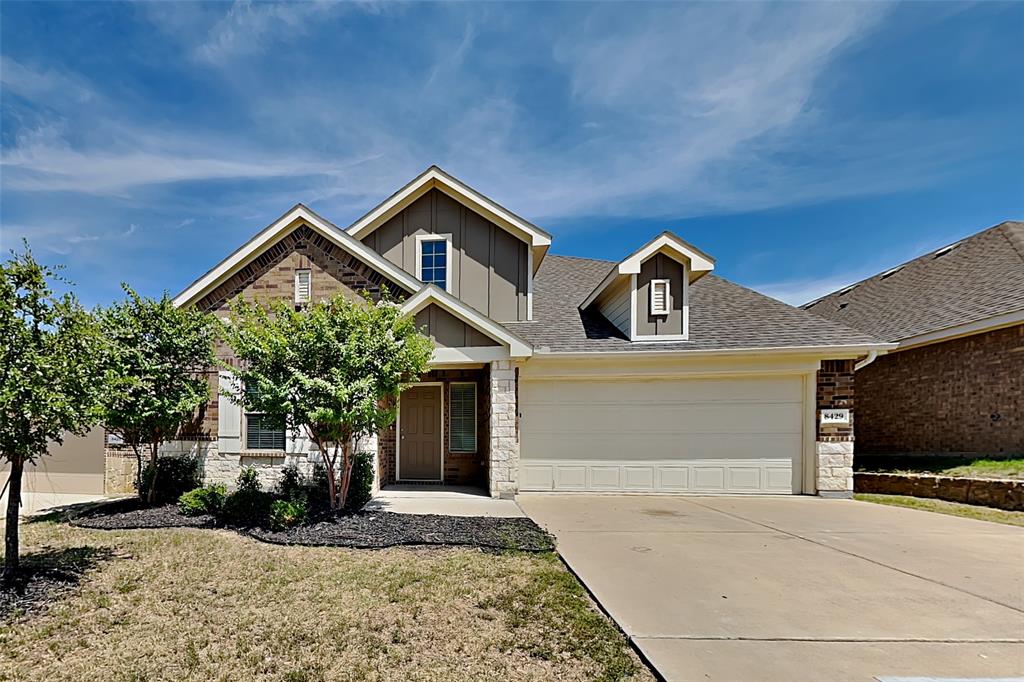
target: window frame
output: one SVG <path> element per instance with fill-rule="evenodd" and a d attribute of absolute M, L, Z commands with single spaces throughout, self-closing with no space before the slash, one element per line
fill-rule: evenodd
<path fill-rule="evenodd" d="M 653 316 L 668 316 L 671 312 L 671 305 L 670 301 L 671 291 L 671 279 L 660 278 L 658 279 L 651 279 L 649 285 L 649 314 Z M 657 307 L 655 303 L 656 297 L 656 290 L 659 285 L 664 287 L 663 307 Z"/>
<path fill-rule="evenodd" d="M 242 416 L 243 423 L 244 445 L 243 450 L 257 452 L 284 452 L 287 448 L 287 441 L 288 437 L 286 424 L 282 424 L 280 429 L 282 436 L 281 443 L 282 447 L 259 447 L 252 445 L 249 441 L 249 417 L 265 417 L 268 413 L 259 411 L 251 411 L 244 409 L 245 405 L 243 403 Z M 244 396 L 246 390 L 243 385 L 242 390 Z"/>
<path fill-rule="evenodd" d="M 417 279 L 424 282 L 422 273 L 423 259 L 423 246 L 424 242 L 436 242 L 441 241 L 445 242 L 445 278 L 444 291 L 451 293 L 452 284 L 452 244 L 450 236 L 438 234 L 424 234 L 420 235 L 416 235 L 416 255 L 415 272 Z M 433 282 L 436 286 L 438 282 Z"/>
<path fill-rule="evenodd" d="M 294 285 L 294 302 L 297 304 L 309 303 L 312 299 L 312 270 L 309 268 L 300 268 L 295 270 Z M 308 285 L 305 299 L 300 297 L 300 276 L 305 273 L 308 277 Z"/>
<path fill-rule="evenodd" d="M 478 406 L 479 395 L 479 391 L 477 383 L 472 381 L 453 381 L 449 382 L 448 401 L 448 451 L 454 454 L 476 454 L 479 450 Z M 473 393 L 472 401 L 473 405 L 473 418 L 471 422 L 473 430 L 473 449 L 453 449 L 452 436 L 455 431 L 452 424 L 454 412 L 453 407 L 452 391 L 455 386 L 471 386 Z"/>

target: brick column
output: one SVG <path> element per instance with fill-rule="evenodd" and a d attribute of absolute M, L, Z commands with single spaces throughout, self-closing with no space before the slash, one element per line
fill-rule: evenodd
<path fill-rule="evenodd" d="M 519 456 L 519 442 L 517 424 L 517 402 L 516 369 L 515 364 L 509 360 L 498 360 L 490 363 L 490 393 L 489 434 L 490 440 L 488 476 L 490 493 L 494 498 L 512 499 L 518 490 Z"/>
<path fill-rule="evenodd" d="M 821 362 L 821 367 L 817 373 L 816 410 L 816 486 L 820 497 L 852 497 L 853 487 L 853 455 L 854 443 L 853 418 L 854 396 L 854 370 L 855 360 L 829 360 Z M 850 417 L 848 424 L 821 424 L 821 411 L 830 409 L 849 409 Z"/>

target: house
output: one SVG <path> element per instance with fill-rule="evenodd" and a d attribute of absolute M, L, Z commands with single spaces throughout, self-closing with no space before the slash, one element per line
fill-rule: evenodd
<path fill-rule="evenodd" d="M 297 304 L 342 292 L 389 293 L 437 343 L 429 373 L 401 395 L 397 424 L 359 447 L 375 454 L 377 486 L 403 482 L 477 485 L 502 498 L 520 491 L 616 491 L 667 493 L 758 493 L 848 495 L 852 489 L 852 425 L 854 362 L 889 346 L 870 335 L 781 303 L 713 275 L 715 259 L 667 231 L 616 263 L 549 254 L 553 236 L 433 166 L 344 230 L 300 204 L 287 212 L 179 294 L 174 302 L 223 316 L 232 298 L 282 297 Z M 308 467 L 311 445 L 218 397 L 207 406 L 200 431 L 170 449 L 202 455 L 208 480 L 233 480 L 242 465 L 258 466 L 270 479 L 286 462 Z M 212 379 L 228 386 L 228 375 Z"/>
<path fill-rule="evenodd" d="M 856 445 L 859 454 L 929 453 L 1024 454 L 1024 222 L 1005 222 L 806 304 L 803 309 L 898 345 L 856 372 L 857 400 Z"/>

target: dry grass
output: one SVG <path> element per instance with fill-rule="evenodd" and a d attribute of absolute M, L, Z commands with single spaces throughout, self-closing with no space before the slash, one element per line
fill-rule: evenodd
<path fill-rule="evenodd" d="M 1020 457 L 993 458 L 981 457 L 938 455 L 863 455 L 854 460 L 857 471 L 900 473 L 924 473 L 943 476 L 978 478 L 1024 478 L 1024 458 Z"/>
<path fill-rule="evenodd" d="M 858 493 L 854 495 L 855 499 L 868 502 L 915 509 L 1016 526 L 1024 526 L 1024 512 L 1011 511 L 928 498 L 922 498 L 894 495 Z"/>
<path fill-rule="evenodd" d="M 87 575 L 78 589 L 36 614 L 0 624 L 0 680 L 304 680 L 651 679 L 614 626 L 595 610 L 580 586 L 553 555 L 493 554 L 464 549 L 394 549 L 375 551 L 270 546 L 227 532 L 183 529 L 111 532 L 91 531 L 48 522 L 24 525 L 23 543 L 25 552 L 89 546 L 113 555 Z"/>

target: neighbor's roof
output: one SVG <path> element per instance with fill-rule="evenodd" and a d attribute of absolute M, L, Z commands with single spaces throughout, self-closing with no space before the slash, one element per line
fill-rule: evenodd
<path fill-rule="evenodd" d="M 534 284 L 534 321 L 503 324 L 532 344 L 536 350 L 567 353 L 738 350 L 761 348 L 879 345 L 878 339 L 795 308 L 713 275 L 709 274 L 690 285 L 689 341 L 632 344 L 622 333 L 592 307 L 583 312 L 578 307 L 616 264 L 608 261 L 549 255 L 540 266 Z"/>
<path fill-rule="evenodd" d="M 1008 221 L 840 290 L 803 306 L 806 310 L 889 341 L 897 341 L 1018 311 L 1024 310 L 1024 223 Z"/>

